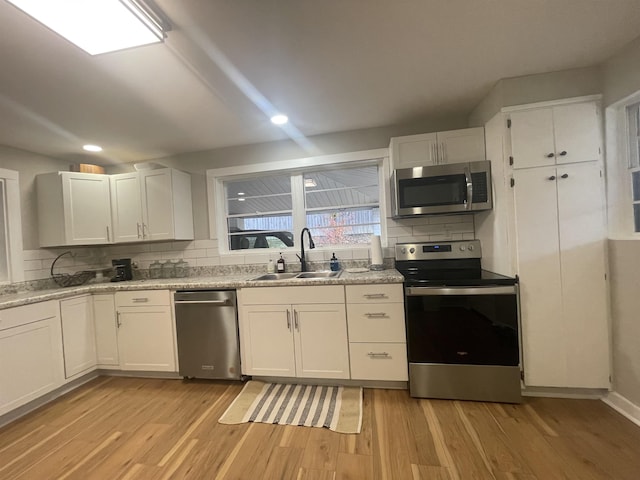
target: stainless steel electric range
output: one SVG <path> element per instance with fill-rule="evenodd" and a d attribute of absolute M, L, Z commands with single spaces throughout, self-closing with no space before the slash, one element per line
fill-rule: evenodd
<path fill-rule="evenodd" d="M 410 396 L 421 398 L 438 398 L 519 403 L 521 399 L 518 288 L 518 280 L 481 269 L 481 246 L 479 240 L 430 243 L 408 243 L 396 245 L 395 266 L 405 278 L 405 300 L 409 371 Z"/>

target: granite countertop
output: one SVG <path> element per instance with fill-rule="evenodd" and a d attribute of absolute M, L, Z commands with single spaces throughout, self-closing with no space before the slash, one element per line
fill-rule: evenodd
<path fill-rule="evenodd" d="M 351 273 L 344 270 L 338 277 L 314 279 L 290 279 L 263 281 L 256 281 L 250 280 L 260 275 L 259 273 L 248 273 L 228 275 L 163 279 L 152 279 L 117 282 L 108 282 L 88 284 L 83 286 L 30 291 L 26 292 L 0 295 L 0 309 L 4 309 L 24 305 L 45 301 L 65 298 L 83 294 L 158 289 L 170 290 L 187 289 L 218 289 L 247 287 L 340 285 L 357 284 L 373 284 L 402 283 L 404 278 L 396 269 L 387 269 L 380 271 L 369 271 L 361 273 Z"/>

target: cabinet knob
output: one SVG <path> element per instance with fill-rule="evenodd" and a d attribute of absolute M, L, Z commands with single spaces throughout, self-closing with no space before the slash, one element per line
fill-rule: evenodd
<path fill-rule="evenodd" d="M 553 176 L 553 175 L 549 177 L 548 180 L 552 181 L 556 180 L 556 176 Z"/>
<path fill-rule="evenodd" d="M 561 178 L 565 179 L 569 177 L 570 176 L 566 173 L 562 175 L 561 174 Z"/>
<path fill-rule="evenodd" d="M 565 156 L 567 155 L 567 151 L 562 151 L 558 154 L 561 156 Z"/>
<path fill-rule="evenodd" d="M 554 153 L 550 153 L 545 156 L 548 158 L 552 158 L 556 155 Z"/>

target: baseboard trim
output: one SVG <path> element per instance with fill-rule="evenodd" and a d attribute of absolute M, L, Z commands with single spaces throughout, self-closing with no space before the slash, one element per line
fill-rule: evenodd
<path fill-rule="evenodd" d="M 561 398 L 576 399 L 601 399 L 607 395 L 608 390 L 602 389 L 563 388 L 557 387 L 526 387 L 522 389 L 522 396 L 533 397 Z"/>
<path fill-rule="evenodd" d="M 57 388 L 52 391 L 37 398 L 0 416 L 0 428 L 39 408 L 68 393 L 74 390 L 84 384 L 99 377 L 98 372 L 94 370 L 71 381 Z"/>
<path fill-rule="evenodd" d="M 610 392 L 606 397 L 602 398 L 603 402 L 640 427 L 640 406 L 636 405 L 626 398 L 616 392 Z"/>

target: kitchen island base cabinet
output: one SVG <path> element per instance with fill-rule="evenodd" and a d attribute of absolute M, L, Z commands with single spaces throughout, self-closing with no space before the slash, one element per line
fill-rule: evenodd
<path fill-rule="evenodd" d="M 249 288 L 239 290 L 239 319 L 243 373 L 248 375 L 311 378 L 325 378 L 346 379 L 350 378 L 346 317 L 344 299 L 344 288 L 340 286 L 321 286 L 317 287 L 281 287 Z M 296 304 L 284 303 L 289 299 L 296 299 Z"/>
<path fill-rule="evenodd" d="M 50 301 L 37 304 L 7 309 L 0 312 L 0 416 L 62 386 L 64 379 L 64 370 L 61 327 L 58 301 Z"/>
<path fill-rule="evenodd" d="M 115 297 L 118 332 L 117 331 L 119 360 L 121 369 L 131 371 L 148 371 L 177 372 L 175 356 L 175 331 L 173 326 L 170 296 L 169 291 L 135 291 L 133 292 L 116 292 Z"/>

